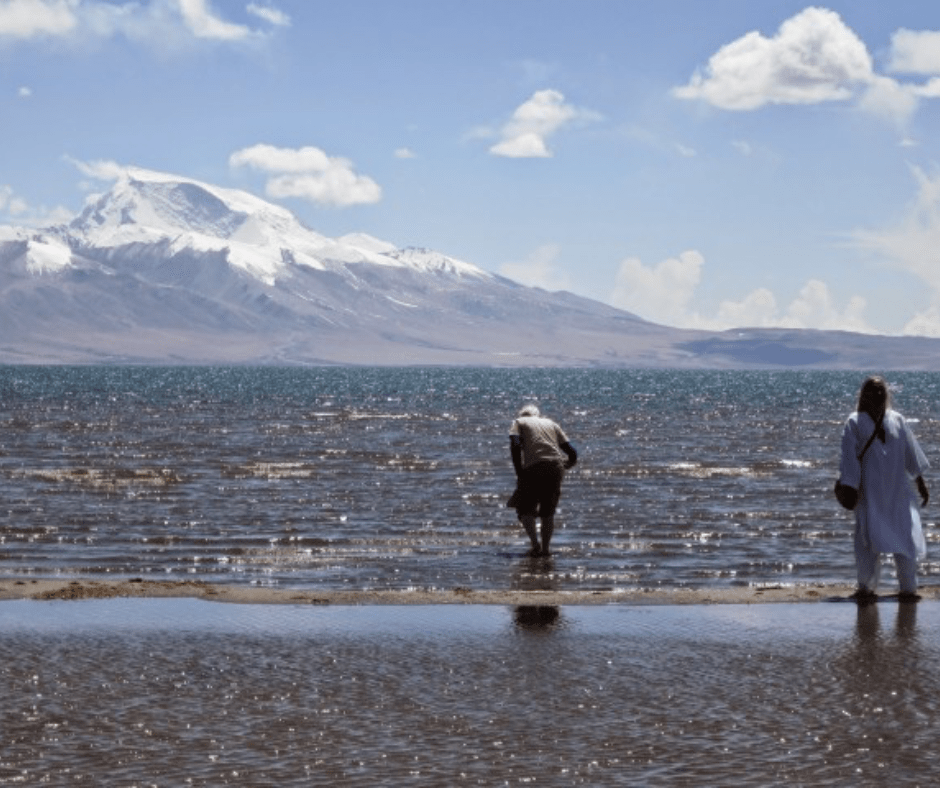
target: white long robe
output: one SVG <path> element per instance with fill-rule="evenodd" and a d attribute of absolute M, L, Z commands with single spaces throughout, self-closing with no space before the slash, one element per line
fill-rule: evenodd
<path fill-rule="evenodd" d="M 872 441 L 861 462 L 857 459 L 875 428 L 875 423 L 867 413 L 854 412 L 847 420 L 843 431 L 840 476 L 842 482 L 859 490 L 859 500 L 855 512 L 857 528 L 864 544 L 871 552 L 900 554 L 912 560 L 921 560 L 926 554 L 926 546 L 912 481 L 926 470 L 929 463 L 901 413 L 888 409 L 882 422 L 887 439 L 884 443 L 877 437 Z"/>

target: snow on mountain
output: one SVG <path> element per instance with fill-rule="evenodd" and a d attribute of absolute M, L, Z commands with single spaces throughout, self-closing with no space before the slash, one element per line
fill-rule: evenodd
<path fill-rule="evenodd" d="M 886 338 L 831 332 L 756 330 L 718 333 L 681 330 L 652 324 L 613 307 L 578 296 L 527 287 L 441 253 L 417 247 L 404 248 L 359 232 L 332 239 L 304 227 L 290 211 L 243 192 L 143 169 L 129 169 L 108 193 L 94 197 L 71 223 L 38 230 L 0 226 L 0 362 L 50 362 L 406 364 L 681 367 L 877 367 L 888 357 L 897 368 L 940 368 L 940 341 L 921 338 Z"/>
<path fill-rule="evenodd" d="M 351 234 L 338 239 L 330 239 L 303 226 L 290 211 L 242 191 L 217 187 L 194 180 L 131 167 L 109 192 L 93 200 L 65 230 L 65 235 L 79 248 L 114 249 L 136 245 L 169 243 L 168 251 L 171 255 L 186 252 L 216 252 L 225 254 L 229 263 L 268 285 L 287 275 L 294 264 L 324 271 L 352 263 L 366 263 L 428 270 L 432 267 L 466 275 L 487 276 L 481 269 L 437 254 L 434 262 L 409 255 L 403 256 L 393 244 L 362 234 Z"/>
<path fill-rule="evenodd" d="M 58 272 L 68 267 L 71 262 L 71 248 L 57 240 L 34 240 L 30 239 L 25 256 L 27 272 L 41 274 Z"/>

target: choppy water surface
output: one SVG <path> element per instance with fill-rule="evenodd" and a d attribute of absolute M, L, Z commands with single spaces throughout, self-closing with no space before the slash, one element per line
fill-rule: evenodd
<path fill-rule="evenodd" d="M 430 785 L 867 786 L 935 784 L 940 688 L 940 604 L 854 604 L 526 609 L 464 607 L 358 608 L 228 605 L 190 600 L 110 600 L 102 602 L 7 602 L 0 604 L 0 743 L 0 784 L 371 786 Z"/>
<path fill-rule="evenodd" d="M 862 375 L 841 373 L 540 370 L 0 367 L 0 572 L 7 576 L 68 574 L 184 578 L 328 588 L 526 588 L 583 589 L 852 581 L 851 524 L 832 499 L 841 423 L 854 405 Z M 513 483 L 506 431 L 519 405 L 531 398 L 563 425 L 582 456 L 566 481 L 552 561 L 534 566 L 523 557 L 525 539 L 511 511 L 502 507 Z M 940 440 L 937 413 L 940 376 L 932 374 L 893 375 L 898 407 L 909 418 L 929 458 Z M 939 551 L 921 569 L 925 578 L 940 572 Z"/>

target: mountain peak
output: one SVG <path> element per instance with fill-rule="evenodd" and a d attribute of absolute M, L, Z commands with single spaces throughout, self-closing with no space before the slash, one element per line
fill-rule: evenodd
<path fill-rule="evenodd" d="M 128 168 L 110 191 L 93 199 L 70 225 L 70 229 L 96 245 L 117 246 L 129 243 L 153 241 L 156 237 L 195 234 L 221 240 L 232 239 L 249 220 L 261 220 L 277 233 L 294 232 L 301 226 L 289 211 L 242 191 L 220 188 L 192 179 L 136 168 Z"/>

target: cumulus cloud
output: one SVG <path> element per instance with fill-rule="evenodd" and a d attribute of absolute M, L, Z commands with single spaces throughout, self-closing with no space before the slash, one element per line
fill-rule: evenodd
<path fill-rule="evenodd" d="M 740 301 L 726 300 L 721 303 L 714 317 L 704 316 L 693 308 L 695 292 L 701 281 L 704 259 L 698 251 L 690 250 L 648 268 L 637 258 L 625 259 L 619 266 L 610 303 L 656 323 L 688 328 L 716 330 L 750 327 L 808 328 L 873 332 L 864 317 L 865 298 L 853 296 L 842 310 L 833 299 L 826 284 L 819 280 L 809 280 L 786 309 L 781 310 L 774 294 L 766 288 L 758 288 L 744 296 Z"/>
<path fill-rule="evenodd" d="M 208 0 L 151 0 L 147 2 L 105 2 L 101 0 L 4 0 L 0 5 L 0 38 L 25 40 L 43 38 L 97 39 L 123 36 L 133 41 L 155 47 L 172 48 L 187 39 L 222 42 L 239 42 L 259 39 L 264 33 L 251 27 L 227 21 L 216 11 Z M 250 14 L 271 25 L 285 26 L 290 23 L 289 17 L 273 7 L 251 4 L 246 8 Z"/>
<path fill-rule="evenodd" d="M 504 125 L 500 133 L 500 140 L 490 148 L 490 154 L 513 158 L 546 158 L 552 156 L 546 140 L 564 126 L 575 121 L 589 121 L 597 118 L 596 113 L 578 108 L 566 102 L 564 96 L 560 92 L 548 89 L 537 91 L 525 102 L 515 110 L 509 122 Z"/>
<path fill-rule="evenodd" d="M 935 75 L 940 73 L 940 31 L 914 31 L 906 29 L 900 29 L 892 37 L 888 69 L 893 72 Z"/>
<path fill-rule="evenodd" d="M 229 163 L 232 167 L 249 167 L 264 172 L 269 176 L 265 189 L 267 195 L 276 198 L 295 197 L 308 200 L 323 205 L 341 207 L 379 202 L 382 195 L 380 186 L 371 178 L 356 173 L 352 163 L 348 159 L 329 156 L 319 148 L 310 146 L 297 149 L 279 148 L 270 145 L 260 144 L 237 151 L 230 156 Z"/>
<path fill-rule="evenodd" d="M 741 111 L 754 110 L 769 104 L 815 104 L 828 101 L 857 100 L 859 107 L 903 125 L 917 108 L 921 99 L 940 97 L 940 87 L 933 79 L 924 84 L 904 82 L 874 72 L 872 58 L 864 42 L 845 24 L 837 13 L 824 8 L 810 7 L 786 20 L 772 38 L 753 31 L 719 49 L 709 60 L 707 66 L 696 71 L 686 85 L 675 88 L 672 94 L 679 98 L 701 100 L 721 109 Z M 940 32 L 899 30 L 893 37 L 889 67 L 890 71 L 935 75 L 940 74 Z"/>
<path fill-rule="evenodd" d="M 698 251 L 690 250 L 682 253 L 677 257 L 667 259 L 652 267 L 645 267 L 639 258 L 628 258 L 620 263 L 611 300 L 614 305 L 654 321 L 674 325 L 682 325 L 689 317 L 688 308 L 696 288 L 700 281 L 704 258 Z"/>
<path fill-rule="evenodd" d="M 555 244 L 545 244 L 534 250 L 525 260 L 509 262 L 501 266 L 500 272 L 505 276 L 528 286 L 539 287 L 549 291 L 567 290 L 570 286 L 569 278 L 558 267 L 558 259 L 560 255 L 560 247 Z"/>
<path fill-rule="evenodd" d="M 916 313 L 914 317 L 904 325 L 903 333 L 908 335 L 940 338 L 940 307 L 932 306 L 926 310 Z"/>
<path fill-rule="evenodd" d="M 845 330 L 863 332 L 873 332 L 864 319 L 864 312 L 867 305 L 866 299 L 860 296 L 852 296 L 845 308 L 840 310 L 834 302 L 826 284 L 820 280 L 812 279 L 805 284 L 787 310 L 786 317 L 781 321 L 781 325 L 789 325 L 800 328 L 813 328 L 829 330 Z"/>
<path fill-rule="evenodd" d="M 677 97 L 689 99 L 703 99 L 723 110 L 751 110 L 769 103 L 790 104 L 807 104 L 848 98 L 857 84 L 867 82 L 872 76 L 872 61 L 864 43 L 842 21 L 837 13 L 821 8 L 808 8 L 782 24 L 776 35 L 769 39 L 756 30 L 723 47 L 711 57 L 706 68 L 695 73 L 687 85 L 673 90 Z"/>

